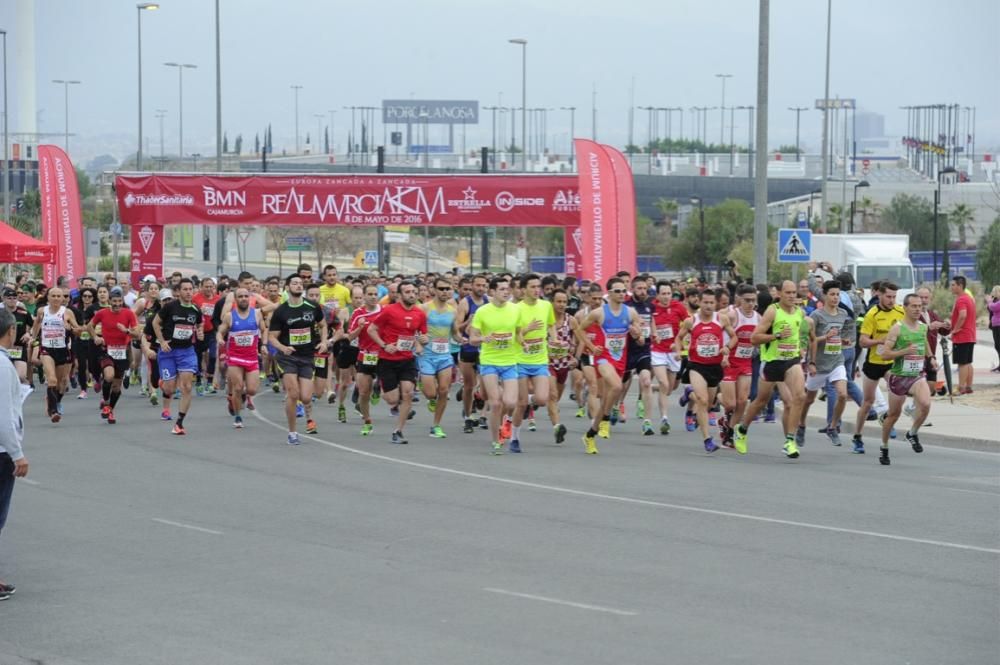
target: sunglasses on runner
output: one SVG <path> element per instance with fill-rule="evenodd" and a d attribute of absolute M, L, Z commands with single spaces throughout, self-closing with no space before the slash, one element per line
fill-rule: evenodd
<path fill-rule="evenodd" d="M 626 290 L 624 289 L 611 289 L 611 292 L 616 293 L 626 293 Z"/>

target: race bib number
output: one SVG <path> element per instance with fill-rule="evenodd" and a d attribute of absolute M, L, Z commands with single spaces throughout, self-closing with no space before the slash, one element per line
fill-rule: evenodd
<path fill-rule="evenodd" d="M 564 346 L 551 346 L 549 350 L 549 354 L 551 358 L 561 358 L 567 356 L 569 351 L 568 347 Z"/>
<path fill-rule="evenodd" d="M 294 346 L 304 346 L 310 344 L 311 340 L 311 328 L 297 328 L 289 330 L 289 345 Z"/>
<path fill-rule="evenodd" d="M 544 348 L 544 339 L 532 339 L 530 340 L 525 340 L 525 344 L 524 347 L 526 355 L 535 355 L 543 352 Z"/>
<path fill-rule="evenodd" d="M 611 355 L 617 357 L 622 355 L 626 346 L 626 336 L 623 334 L 615 334 L 613 335 L 606 335 L 606 347 Z"/>
<path fill-rule="evenodd" d="M 753 353 L 753 349 L 752 345 L 738 344 L 735 350 L 735 358 L 748 359 L 752 358 Z"/>
<path fill-rule="evenodd" d="M 367 352 L 362 354 L 362 364 L 371 366 L 372 365 L 377 365 L 380 356 L 376 353 L 369 353 Z"/>
<path fill-rule="evenodd" d="M 214 305 L 207 303 L 201 306 L 201 311 L 204 316 L 211 317 L 214 312 Z"/>
<path fill-rule="evenodd" d="M 657 326 L 657 333 L 658 337 L 662 340 L 669 340 L 674 337 L 674 333 L 672 325 L 668 324 L 667 325 Z"/>
<path fill-rule="evenodd" d="M 8 350 L 8 355 L 11 360 L 21 360 L 23 357 L 23 349 L 20 347 L 13 347 Z"/>
<path fill-rule="evenodd" d="M 230 334 L 230 338 L 236 347 L 250 347 L 254 345 L 256 339 L 256 335 L 254 332 L 246 331 L 235 332 Z"/>
<path fill-rule="evenodd" d="M 919 375 L 923 369 L 924 365 L 924 356 L 920 355 L 907 355 L 903 357 L 902 367 L 904 375 Z"/>
<path fill-rule="evenodd" d="M 509 348 L 511 343 L 512 335 L 511 333 L 493 333 L 493 345 L 496 350 L 505 350 Z"/>
<path fill-rule="evenodd" d="M 411 336 L 407 337 L 399 337 L 396 342 L 396 346 L 399 351 L 412 351 L 415 342 L 414 337 Z"/>
<path fill-rule="evenodd" d="M 436 338 L 431 341 L 430 348 L 431 352 L 435 354 L 447 354 L 450 352 L 450 348 L 448 340 L 444 338 Z"/>
<path fill-rule="evenodd" d="M 177 324 L 174 328 L 172 338 L 176 340 L 189 340 L 195 335 L 195 326 L 188 324 Z"/>
<path fill-rule="evenodd" d="M 651 316 L 647 314 L 641 314 L 639 316 L 641 324 L 641 333 L 644 338 L 647 339 L 651 336 Z"/>
<path fill-rule="evenodd" d="M 65 334 L 63 331 L 50 329 L 51 330 L 43 330 L 42 337 L 42 345 L 46 348 L 66 348 L 66 343 Z"/>
<path fill-rule="evenodd" d="M 322 356 L 315 356 L 314 359 L 314 367 L 321 369 L 326 368 L 327 362 L 327 358 Z"/>
<path fill-rule="evenodd" d="M 91 340 L 91 335 L 87 332 L 81 332 L 78 338 L 82 341 L 87 341 Z"/>
<path fill-rule="evenodd" d="M 793 359 L 799 357 L 799 351 L 797 343 L 787 341 L 783 342 L 779 341 L 777 347 L 777 353 L 779 358 L 784 359 Z"/>
<path fill-rule="evenodd" d="M 109 347 L 107 350 L 107 355 L 112 359 L 118 361 L 123 361 L 127 359 L 127 347 Z"/>
<path fill-rule="evenodd" d="M 712 358 L 718 356 L 720 353 L 720 346 L 715 343 L 699 343 L 696 347 L 698 355 L 704 358 Z"/>

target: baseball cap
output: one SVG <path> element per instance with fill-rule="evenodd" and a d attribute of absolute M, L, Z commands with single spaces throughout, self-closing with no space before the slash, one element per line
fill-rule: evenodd
<path fill-rule="evenodd" d="M 14 289 L 6 286 L 3 290 L 2 295 L 4 297 L 16 297 L 17 293 Z"/>
<path fill-rule="evenodd" d="M 160 289 L 159 297 L 160 301 L 174 298 L 172 290 L 168 288 Z"/>
<path fill-rule="evenodd" d="M 109 293 L 109 297 L 123 297 L 123 291 L 120 287 L 116 286 L 111 289 Z"/>
<path fill-rule="evenodd" d="M 150 282 L 157 281 L 156 277 L 152 274 L 148 274 L 143 278 L 143 282 Z"/>

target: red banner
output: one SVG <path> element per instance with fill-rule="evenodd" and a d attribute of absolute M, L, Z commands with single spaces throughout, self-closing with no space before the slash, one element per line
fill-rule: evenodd
<path fill-rule="evenodd" d="M 68 276 L 70 285 L 75 285 L 78 277 L 86 273 L 85 249 L 80 201 L 75 170 L 65 151 L 53 145 L 38 145 L 38 160 L 42 235 L 44 241 L 56 246 L 56 263 L 45 265 L 44 280 L 49 286 L 55 285 L 58 276 Z"/>
<path fill-rule="evenodd" d="M 574 139 L 578 164 L 578 178 L 580 193 L 580 219 L 582 254 L 580 258 L 579 274 L 604 286 L 607 279 L 615 272 L 610 255 L 617 240 L 617 191 L 611 159 L 600 144 L 586 139 Z"/>
<path fill-rule="evenodd" d="M 131 284 L 136 285 L 141 284 L 144 277 L 151 274 L 158 279 L 164 276 L 163 262 L 164 258 L 163 245 L 164 235 L 162 226 L 141 225 L 131 227 L 130 232 L 131 254 Z"/>
<path fill-rule="evenodd" d="M 637 271 L 636 230 L 636 208 L 633 175 L 627 160 L 623 154 L 615 148 L 605 145 L 604 149 L 610 156 L 613 168 L 617 192 L 617 215 L 616 234 L 617 240 L 614 255 L 614 271 L 628 270 L 632 275 Z"/>
<path fill-rule="evenodd" d="M 359 225 L 547 226 L 575 226 L 580 223 L 576 176 L 490 175 L 433 176 L 372 174 L 341 176 L 281 174 L 245 177 L 166 175 L 119 176 L 115 179 L 121 222 L 133 226 L 179 224 L 327 225 L 332 224 Z"/>

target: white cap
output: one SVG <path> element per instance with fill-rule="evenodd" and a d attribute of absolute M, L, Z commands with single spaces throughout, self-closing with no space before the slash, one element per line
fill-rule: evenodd
<path fill-rule="evenodd" d="M 152 274 L 148 274 L 143 278 L 143 282 L 152 282 L 157 281 L 156 277 Z"/>
<path fill-rule="evenodd" d="M 159 296 L 159 300 L 173 299 L 174 297 L 172 290 L 168 288 L 160 289 Z"/>

